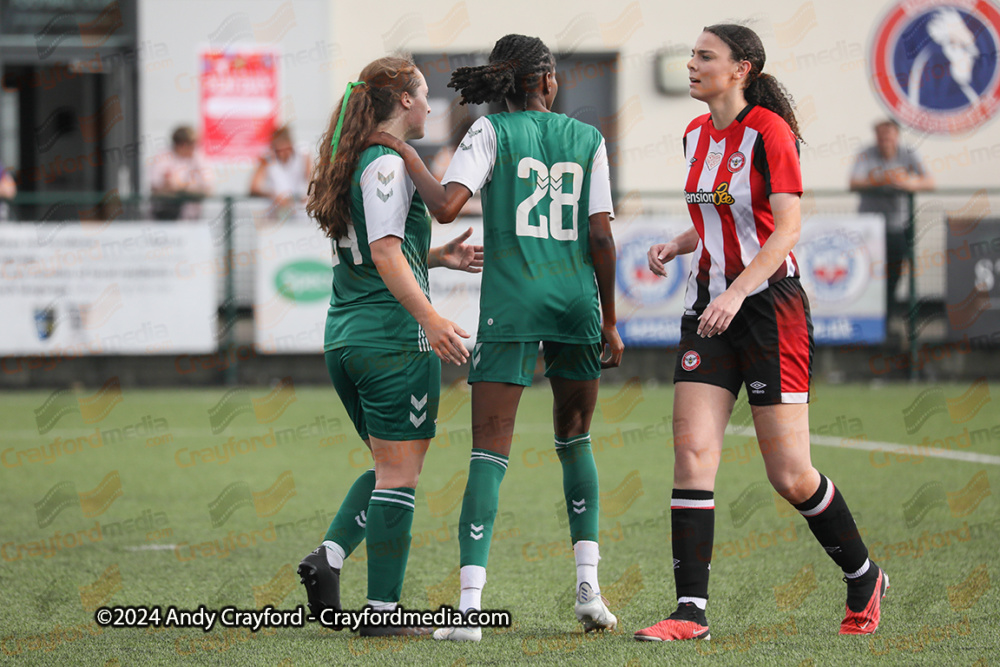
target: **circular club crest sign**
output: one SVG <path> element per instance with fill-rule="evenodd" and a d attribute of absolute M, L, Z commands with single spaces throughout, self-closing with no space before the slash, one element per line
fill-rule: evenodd
<path fill-rule="evenodd" d="M 961 133 L 977 127 L 992 117 L 1000 107 L 1000 68 L 996 59 L 1000 41 L 1000 9 L 990 0 L 904 0 L 893 5 L 876 27 L 869 60 L 871 81 L 877 95 L 893 117 L 903 124 L 920 131 L 935 134 Z"/>
<path fill-rule="evenodd" d="M 682 368 L 686 371 L 691 371 L 697 368 L 700 364 L 700 355 L 695 351 L 691 350 L 684 353 L 681 360 Z"/>

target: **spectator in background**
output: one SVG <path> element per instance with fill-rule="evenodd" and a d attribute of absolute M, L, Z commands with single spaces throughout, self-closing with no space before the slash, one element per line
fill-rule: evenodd
<path fill-rule="evenodd" d="M 153 207 L 154 218 L 158 220 L 188 220 L 199 219 L 201 212 L 200 199 L 212 194 L 213 179 L 212 174 L 198 150 L 198 140 L 194 129 L 189 126 L 178 126 L 172 134 L 172 150 L 161 154 L 154 159 L 151 172 L 151 188 L 154 196 Z"/>
<path fill-rule="evenodd" d="M 251 181 L 250 195 L 270 198 L 272 205 L 272 216 L 283 219 L 293 212 L 303 212 L 312 170 L 311 159 L 307 153 L 298 153 L 295 148 L 289 126 L 285 125 L 273 131 L 269 150 L 261 158 Z"/>
<path fill-rule="evenodd" d="M 899 144 L 899 124 L 891 119 L 886 119 L 874 124 L 876 144 L 865 149 L 857 156 L 850 178 L 850 189 L 861 193 L 859 213 L 880 213 L 885 217 L 886 265 L 886 301 L 887 319 L 906 311 L 895 301 L 895 294 L 901 273 L 902 264 L 907 257 L 907 231 L 911 221 L 907 193 L 930 190 L 934 187 L 933 178 L 928 175 L 915 151 Z"/>
<path fill-rule="evenodd" d="M 13 199 L 16 195 L 17 191 L 16 184 L 10 172 L 5 169 L 4 165 L 0 162 L 0 199 Z"/>

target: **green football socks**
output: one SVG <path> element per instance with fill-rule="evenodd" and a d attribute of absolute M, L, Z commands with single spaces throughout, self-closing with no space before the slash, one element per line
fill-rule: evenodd
<path fill-rule="evenodd" d="M 598 475 L 592 451 L 589 433 L 565 438 L 555 437 L 556 452 L 562 465 L 563 475 L 563 485 L 572 543 L 584 540 L 597 542 L 599 526 L 599 488 Z"/>
<path fill-rule="evenodd" d="M 414 489 L 402 487 L 390 489 L 373 489 L 368 507 L 365 538 L 368 560 L 368 601 L 391 603 L 400 601 L 410 543 L 414 509 Z"/>
<path fill-rule="evenodd" d="M 464 495 L 459 527 L 460 561 L 461 566 L 474 565 L 485 568 L 487 564 L 494 522 L 498 511 L 499 489 L 508 465 L 508 457 L 483 449 L 473 448 L 470 459 L 469 476 Z"/>
<path fill-rule="evenodd" d="M 340 545 L 343 551 L 343 558 L 349 556 L 357 547 L 366 536 L 366 518 L 372 492 L 375 486 L 375 469 L 369 469 L 359 476 L 348 492 L 336 515 L 330 525 L 323 542 L 332 542 Z M 332 566 L 340 568 L 342 564 Z"/>

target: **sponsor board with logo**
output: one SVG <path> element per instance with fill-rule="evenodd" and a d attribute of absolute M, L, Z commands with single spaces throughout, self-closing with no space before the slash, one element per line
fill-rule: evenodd
<path fill-rule="evenodd" d="M 255 278 L 255 344 L 258 352 L 270 354 L 322 352 L 325 323 L 332 289 L 331 243 L 314 224 L 275 225 L 262 227 L 258 232 L 277 248 L 277 253 L 260 253 Z M 479 315 L 480 275 L 440 268 L 429 271 L 431 300 L 439 315 L 453 321 L 474 337 L 465 342 L 469 348 L 473 346 Z M 475 230 L 467 243 L 478 244 L 482 242 L 482 218 L 461 218 L 449 226 L 435 224 L 432 233 L 432 246 L 444 245 L 471 226 Z"/>
<path fill-rule="evenodd" d="M 216 289 L 214 282 L 191 280 L 184 267 L 212 262 L 215 253 L 207 226 L 190 224 L 166 226 L 147 223 L 117 221 L 111 226 L 64 225 L 60 222 L 0 228 L 0 294 L 4 304 L 5 324 L 0 329 L 0 353 L 9 355 L 159 354 L 172 352 L 203 353 L 215 349 Z"/>
<path fill-rule="evenodd" d="M 817 344 L 877 343 L 885 339 L 884 223 L 878 216 L 858 214 L 842 216 L 811 216 L 803 226 L 795 253 L 810 302 Z M 278 257 L 261 256 L 255 292 L 257 349 L 267 353 L 320 352 L 331 283 L 329 241 L 310 225 L 286 225 L 266 232 L 278 246 L 301 249 L 295 257 L 280 252 Z M 648 270 L 647 251 L 651 245 L 668 241 L 692 226 L 687 217 L 648 216 L 634 220 L 615 232 L 617 250 L 616 303 L 619 330 L 625 344 L 632 347 L 672 345 L 678 343 L 691 255 L 682 255 L 667 264 L 667 278 L 658 277 Z M 431 300 L 437 312 L 472 334 L 465 344 L 473 349 L 479 317 L 480 275 L 440 268 L 429 271 Z M 442 245 L 471 226 L 474 232 L 467 243 L 482 243 L 482 222 L 480 218 L 461 218 L 450 226 L 433 225 L 432 247 Z"/>
<path fill-rule="evenodd" d="M 647 252 L 652 245 L 666 242 L 690 228 L 690 219 L 677 217 L 667 218 L 647 218 L 639 218 L 622 230 L 614 230 L 617 249 L 616 304 L 619 332 L 626 346 L 655 346 L 679 342 L 680 322 L 684 309 L 684 296 L 691 255 L 677 257 L 666 265 L 667 276 L 663 278 L 655 275 L 648 268 Z"/>
<path fill-rule="evenodd" d="M 801 280 L 809 299 L 816 343 L 838 345 L 853 343 L 877 344 L 885 340 L 885 259 L 884 220 L 877 215 L 859 214 L 847 216 L 813 215 L 804 221 L 799 240 L 793 251 L 801 272 Z"/>
<path fill-rule="evenodd" d="M 295 252 L 261 253 L 255 273 L 254 309 L 255 343 L 258 353 L 277 353 L 322 352 L 324 329 L 332 288 L 332 266 L 330 242 L 316 226 L 311 224 L 284 224 L 258 230 L 258 236 L 265 236 L 279 248 L 294 248 Z"/>
<path fill-rule="evenodd" d="M 987 337 L 1000 330 L 1000 218 L 993 217 L 980 220 L 968 220 L 949 218 L 947 238 L 946 301 L 945 307 L 949 326 L 949 339 L 953 341 L 961 340 L 965 337 Z"/>
<path fill-rule="evenodd" d="M 810 216 L 803 225 L 799 241 L 793 251 L 802 273 L 801 279 L 809 298 L 816 342 L 821 344 L 878 343 L 885 338 L 885 289 L 883 220 L 871 215 Z M 690 228 L 690 220 L 679 217 L 646 217 L 615 233 L 618 250 L 617 282 L 619 331 L 627 346 L 675 345 L 680 339 L 680 324 L 692 255 L 681 256 L 667 263 L 667 278 L 657 277 L 648 270 L 647 252 L 650 246 L 667 241 Z M 684 360 L 690 371 L 700 360 Z"/>

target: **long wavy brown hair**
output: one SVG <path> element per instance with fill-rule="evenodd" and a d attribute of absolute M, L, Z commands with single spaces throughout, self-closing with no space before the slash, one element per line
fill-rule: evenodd
<path fill-rule="evenodd" d="M 337 103 L 319 148 L 317 161 L 309 187 L 306 208 L 308 214 L 314 218 L 328 238 L 338 239 L 346 235 L 351 218 L 351 188 L 353 175 L 368 137 L 380 123 L 390 118 L 398 107 L 398 103 L 404 91 L 415 96 L 419 83 L 418 69 L 410 57 L 390 56 L 375 60 L 363 69 L 358 80 L 367 84 L 353 89 L 348 102 L 335 159 L 331 160 L 332 148 L 331 143 L 341 111 L 343 96 Z"/>

